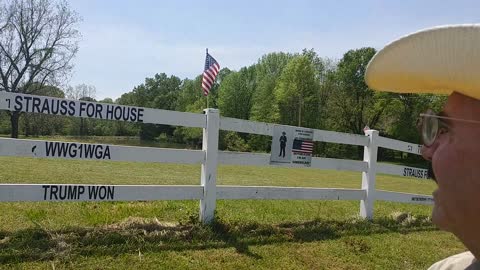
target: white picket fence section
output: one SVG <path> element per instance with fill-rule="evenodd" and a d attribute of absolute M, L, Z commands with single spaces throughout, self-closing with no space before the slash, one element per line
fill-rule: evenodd
<path fill-rule="evenodd" d="M 200 200 L 200 220 L 205 223 L 213 221 L 217 199 L 320 200 L 360 200 L 360 216 L 367 218 L 373 218 L 373 205 L 376 200 L 421 204 L 433 204 L 433 196 L 376 190 L 375 183 L 377 173 L 387 174 L 425 179 L 427 175 L 427 170 L 413 167 L 377 163 L 377 152 L 379 147 L 420 155 L 420 145 L 385 138 L 378 135 L 378 131 L 372 130 L 366 131 L 366 136 L 321 130 L 314 130 L 313 140 L 317 141 L 364 146 L 364 161 L 312 157 L 311 168 L 362 172 L 361 189 L 311 188 L 259 186 L 222 186 L 216 184 L 217 166 L 222 164 L 270 166 L 270 154 L 218 151 L 219 130 L 224 130 L 263 135 L 272 136 L 274 124 L 250 121 L 219 116 L 219 111 L 215 109 L 206 109 L 203 114 L 197 114 L 83 101 L 78 101 L 13 93 L 0 91 L 0 110 L 41 113 L 77 117 L 192 127 L 203 128 L 203 139 L 202 150 L 187 150 L 122 146 L 99 144 L 12 139 L 0 138 L 0 156 L 7 156 L 96 160 L 201 164 L 201 177 L 199 186 L 175 185 L 88 185 L 64 184 L 0 184 L 0 202 L 37 201 L 103 201 Z M 303 165 L 289 164 L 285 166 L 304 168 Z"/>

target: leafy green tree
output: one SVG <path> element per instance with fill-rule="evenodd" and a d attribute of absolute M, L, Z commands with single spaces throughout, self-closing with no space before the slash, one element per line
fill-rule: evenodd
<path fill-rule="evenodd" d="M 338 64 L 337 70 L 327 78 L 328 89 L 332 89 L 327 93 L 328 99 L 327 105 L 328 113 L 328 127 L 333 130 L 350 133 L 362 134 L 365 126 L 379 130 L 383 136 L 387 136 L 406 141 L 418 142 L 418 133 L 415 126 L 417 115 L 426 108 L 427 104 L 435 103 L 442 104 L 442 99 L 437 96 L 429 95 L 403 94 L 397 94 L 373 91 L 367 87 L 364 81 L 364 75 L 367 64 L 376 51 L 372 48 L 362 48 L 347 52 Z M 335 145 L 330 147 L 329 156 L 340 153 L 345 157 L 353 155 L 357 151 L 357 157 L 361 158 L 363 150 L 359 146 L 355 151 L 355 147 Z M 380 150 L 378 156 L 382 156 L 389 151 Z"/>
<path fill-rule="evenodd" d="M 250 120 L 271 123 L 279 123 L 278 107 L 275 98 L 275 88 L 284 68 L 293 57 L 293 55 L 291 54 L 280 52 L 265 54 L 260 58 L 255 66 L 256 74 L 256 89 L 254 93 L 250 116 Z M 269 151 L 271 143 L 271 137 L 252 134 L 249 135 L 248 144 L 254 151 Z"/>
<path fill-rule="evenodd" d="M 381 127 L 379 128 L 382 136 L 390 137 L 399 140 L 416 143 L 421 143 L 420 136 L 416 126 L 417 121 L 419 114 L 424 112 L 429 108 L 440 111 L 446 101 L 447 97 L 442 95 L 422 94 L 402 93 L 400 94 L 394 94 L 394 98 L 385 114 Z M 402 153 L 386 149 L 379 149 L 379 159 L 390 160 L 400 157 L 401 159 L 408 158 L 403 161 L 413 162 L 415 166 L 422 161 L 421 157 L 411 154 Z"/>
<path fill-rule="evenodd" d="M 109 121 L 113 123 L 113 126 L 112 131 L 114 136 L 138 136 L 140 132 L 140 125 L 135 123 L 120 121 Z M 129 92 L 121 95 L 121 97 L 116 99 L 114 104 L 125 105 L 134 105 L 135 103 L 134 98 L 134 94 L 133 92 Z"/>
<path fill-rule="evenodd" d="M 100 103 L 113 104 L 114 104 L 114 100 L 113 102 L 112 98 L 107 98 L 109 97 L 105 98 L 101 100 L 97 101 Z"/>
<path fill-rule="evenodd" d="M 92 125 L 89 131 L 89 135 L 102 136 L 114 136 L 115 134 L 115 123 L 120 121 L 101 120 L 97 119 L 93 120 L 92 121 Z M 103 99 L 98 101 L 99 103 L 114 104 L 114 101 L 110 98 L 105 98 Z"/>
<path fill-rule="evenodd" d="M 251 109 L 253 101 L 253 95 L 256 88 L 255 66 L 251 66 L 247 68 L 243 68 L 237 72 L 232 72 L 224 78 L 219 88 L 218 106 L 220 113 L 224 116 L 242 119 L 249 119 Z"/>
<path fill-rule="evenodd" d="M 407 94 L 403 93 L 401 94 L 395 94 L 395 98 L 391 106 L 386 114 L 386 118 L 383 130 L 385 131 L 386 135 L 404 141 L 420 143 L 420 137 L 416 125 L 419 114 L 424 112 L 431 107 L 435 110 L 440 110 L 446 101 L 447 96 L 427 94 Z"/>
<path fill-rule="evenodd" d="M 256 65 L 256 81 L 257 89 L 254 94 L 252 107 L 251 120 L 274 123 L 278 123 L 279 119 L 277 114 L 278 108 L 274 96 L 274 90 L 281 75 L 283 70 L 287 64 L 293 57 L 292 55 L 281 52 L 277 53 L 272 53 L 262 56 Z"/>
<path fill-rule="evenodd" d="M 177 105 L 177 110 L 182 111 L 198 113 L 202 113 L 207 106 L 207 99 L 204 95 L 201 87 L 202 75 L 198 75 L 194 80 L 185 79 L 181 86 L 181 91 Z M 173 136 L 175 141 L 181 143 L 187 143 L 198 148 L 201 144 L 202 138 L 202 130 L 198 128 L 176 127 Z M 208 96 L 208 107 L 213 108 L 217 108 L 218 90 L 220 85 L 223 81 L 232 72 L 227 68 L 222 68 L 217 76 L 215 83 L 212 87 Z"/>
<path fill-rule="evenodd" d="M 332 84 L 333 90 L 330 95 L 328 104 L 330 125 L 334 130 L 358 134 L 363 134 L 363 128 L 367 125 L 371 128 L 375 128 L 379 122 L 382 115 L 392 101 L 393 95 L 388 93 L 376 92 L 368 88 L 364 81 L 365 70 L 368 63 L 375 53 L 375 49 L 371 48 L 363 48 L 355 50 L 351 50 L 344 54 L 338 65 L 335 75 L 329 78 L 335 80 Z"/>
<path fill-rule="evenodd" d="M 129 105 L 169 110 L 175 110 L 177 99 L 179 95 L 180 91 L 181 80 L 175 76 L 168 77 L 164 72 L 160 74 L 155 74 L 153 78 L 146 78 L 144 83 L 133 88 L 131 99 L 127 101 L 134 103 Z"/>
<path fill-rule="evenodd" d="M 176 111 L 191 112 L 195 112 L 200 113 L 205 108 L 206 104 L 203 94 L 201 90 L 201 86 L 202 76 L 200 75 L 193 80 L 189 79 L 184 79 L 180 87 L 180 91 L 176 106 Z"/>
<path fill-rule="evenodd" d="M 177 102 L 177 99 L 180 93 L 181 80 L 175 76 L 168 77 L 164 72 L 160 74 L 155 74 L 154 78 L 146 78 L 145 83 L 135 87 L 131 92 L 121 96 L 120 101 L 123 105 L 128 105 L 152 108 L 170 110 L 175 110 Z M 140 127 L 140 138 L 151 140 L 156 138 L 161 133 L 173 134 L 174 128 L 166 125 L 142 124 Z"/>
<path fill-rule="evenodd" d="M 329 94 L 327 105 L 328 107 L 327 126 L 331 129 L 342 132 L 358 134 L 363 134 L 363 127 L 368 126 L 371 128 L 378 128 L 383 117 L 392 103 L 394 95 L 390 93 L 376 92 L 368 88 L 364 81 L 365 70 L 368 63 L 375 53 L 375 49 L 371 48 L 360 48 L 362 49 L 351 50 L 344 54 L 343 58 L 339 62 L 334 76 L 331 76 L 327 79 L 334 80 L 328 83 L 333 88 Z M 341 146 L 348 153 L 355 154 L 361 159 L 364 150 L 358 147 L 355 151 L 355 147 L 345 146 Z M 344 150 L 336 149 L 336 153 Z M 339 146 L 334 147 L 339 148 Z"/>
<path fill-rule="evenodd" d="M 208 106 L 210 108 L 218 108 L 218 104 L 219 90 L 220 86 L 226 77 L 232 72 L 230 69 L 226 68 L 222 68 L 219 72 L 216 78 L 214 85 L 211 87 L 210 92 L 208 95 Z M 205 96 L 202 99 L 206 101 L 207 99 Z M 205 107 L 203 108 L 206 108 L 206 104 Z M 201 87 L 200 90 L 201 92 Z"/>
<path fill-rule="evenodd" d="M 181 92 L 177 104 L 177 110 L 187 112 L 202 113 L 202 112 L 206 105 L 206 100 L 201 89 L 202 75 L 198 75 L 194 80 L 187 79 L 183 80 L 181 87 Z M 202 130 L 199 128 L 193 128 L 183 127 L 177 126 L 174 132 L 173 137 L 175 141 L 179 143 L 186 143 L 197 148 L 201 147 L 202 137 Z"/>
<path fill-rule="evenodd" d="M 302 55 L 294 58 L 289 62 L 283 71 L 275 89 L 275 98 L 278 105 L 278 112 L 281 123 L 283 124 L 315 128 L 318 124 L 319 100 L 319 84 L 315 77 L 315 71 L 314 64 L 309 57 Z"/>

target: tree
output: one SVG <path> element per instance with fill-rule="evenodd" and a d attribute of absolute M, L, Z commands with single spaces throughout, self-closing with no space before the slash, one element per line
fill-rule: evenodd
<path fill-rule="evenodd" d="M 67 92 L 65 94 L 68 99 L 76 100 L 80 100 L 83 98 L 88 98 L 95 99 L 96 95 L 96 87 L 92 85 L 80 84 L 73 87 L 69 86 L 65 92 Z"/>
<path fill-rule="evenodd" d="M 222 68 L 219 72 L 217 76 L 213 85 L 212 86 L 208 95 L 208 104 L 208 108 L 218 108 L 219 87 L 227 76 L 232 72 L 230 69 L 226 68 Z M 207 105 L 206 103 L 207 97 L 203 96 L 204 103 L 203 107 Z"/>
<path fill-rule="evenodd" d="M 95 102 L 96 92 L 96 88 L 92 85 L 81 84 L 74 87 L 68 87 L 66 91 L 66 96 L 68 99 Z M 82 118 L 78 119 L 71 119 L 70 133 L 73 134 L 82 136 L 89 135 L 89 130 L 93 130 L 94 120 Z"/>
<path fill-rule="evenodd" d="M 274 123 L 278 123 L 278 118 L 275 112 L 277 109 L 274 97 L 274 91 L 277 81 L 280 77 L 284 68 L 293 56 L 290 54 L 280 52 L 278 53 L 272 53 L 262 56 L 256 65 L 256 79 L 257 89 L 254 94 L 251 115 L 251 119 L 259 121 Z"/>
<path fill-rule="evenodd" d="M 202 102 L 203 92 L 201 89 L 202 76 L 200 75 L 193 80 L 189 79 L 184 79 L 180 87 L 180 92 L 175 109 L 178 111 L 189 112 L 201 112 L 205 105 L 204 103 L 202 107 Z"/>
<path fill-rule="evenodd" d="M 253 100 L 253 94 L 256 89 L 255 66 L 253 65 L 247 68 L 245 67 L 237 72 L 232 72 L 227 76 L 223 80 L 219 87 L 218 106 L 220 113 L 224 116 L 243 119 L 249 119 L 251 109 Z"/>
<path fill-rule="evenodd" d="M 281 76 L 278 81 L 275 90 L 275 96 L 278 106 L 278 113 L 282 124 L 315 128 L 318 121 L 318 102 L 319 84 L 315 77 L 315 72 L 314 65 L 309 57 L 302 55 L 294 58 L 289 62 L 283 71 Z"/>
<path fill-rule="evenodd" d="M 375 49 L 371 48 L 361 48 L 363 49 L 351 50 L 346 53 L 340 61 L 334 77 L 330 78 L 335 81 L 332 85 L 334 89 L 329 97 L 329 118 L 332 126 L 337 131 L 361 134 L 363 133 L 363 129 L 367 124 L 371 129 L 378 123 L 379 117 L 386 107 L 382 106 L 375 106 L 375 102 L 388 98 L 382 93 L 378 93 L 368 88 L 364 81 L 364 75 L 367 64 L 371 58 L 375 53 Z"/>
<path fill-rule="evenodd" d="M 328 98 L 328 127 L 337 131 L 358 134 L 363 134 L 363 127 L 368 126 L 377 130 L 382 118 L 389 109 L 395 96 L 391 93 L 381 92 L 375 92 L 366 85 L 364 79 L 365 70 L 368 63 L 375 53 L 375 49 L 371 48 L 360 48 L 362 49 L 351 50 L 344 54 L 343 58 L 339 61 L 335 75 L 328 78 L 334 81 L 328 84 L 333 88 Z M 362 158 L 363 152 L 362 148 L 357 148 L 357 156 Z"/>
<path fill-rule="evenodd" d="M 177 77 L 173 75 L 169 77 L 164 73 L 157 74 L 152 78 L 146 78 L 144 83 L 137 86 L 130 92 L 122 95 L 120 99 L 120 104 L 169 110 L 174 110 L 177 106 L 177 100 L 180 94 L 180 88 L 182 81 Z M 140 127 L 140 138 L 149 140 L 153 139 L 163 132 L 172 135 L 174 128 L 166 125 L 142 124 Z"/>
<path fill-rule="evenodd" d="M 63 133 L 63 129 L 65 125 L 66 119 L 62 116 L 41 114 L 37 113 L 26 113 L 22 116 L 24 121 L 20 121 L 19 125 L 24 132 L 25 136 L 29 136 L 32 135 L 36 136 L 43 135 L 52 135 L 59 134 Z M 64 92 L 60 89 L 56 87 L 52 86 L 45 86 L 38 90 L 36 94 L 41 96 L 45 96 L 61 98 L 65 98 Z"/>
<path fill-rule="evenodd" d="M 100 103 L 114 104 L 114 100 L 113 102 L 112 98 L 107 97 L 102 100 L 97 101 Z"/>
<path fill-rule="evenodd" d="M 2 3 L 0 13 L 0 87 L 5 91 L 31 94 L 35 93 L 45 85 L 56 86 L 61 80 L 67 76 L 72 68 L 71 61 L 78 51 L 78 43 L 79 33 L 76 29 L 76 25 L 80 20 L 76 12 L 72 11 L 65 1 L 43 0 L 8 0 Z M 17 139 L 19 112 L 11 112 L 11 136 Z"/>
<path fill-rule="evenodd" d="M 394 98 L 384 116 L 380 130 L 382 136 L 390 137 L 399 140 L 415 143 L 420 143 L 420 135 L 416 126 L 419 114 L 424 112 L 429 108 L 439 112 L 446 102 L 447 96 L 443 95 L 424 94 L 404 93 L 393 94 Z M 378 152 L 378 159 L 391 159 L 395 157 L 395 154 L 400 154 L 401 158 L 407 157 L 411 161 L 416 163 L 422 160 L 418 155 L 395 152 L 392 150 L 381 148 Z"/>

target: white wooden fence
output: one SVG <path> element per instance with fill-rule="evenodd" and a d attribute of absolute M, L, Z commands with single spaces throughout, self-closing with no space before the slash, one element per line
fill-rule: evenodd
<path fill-rule="evenodd" d="M 200 200 L 200 220 L 206 224 L 213 219 L 217 199 L 276 199 L 325 200 L 360 200 L 360 216 L 367 218 L 373 218 L 373 203 L 377 200 L 422 204 L 433 204 L 432 196 L 375 190 L 375 180 L 377 173 L 414 177 L 423 179 L 427 178 L 427 170 L 405 166 L 377 164 L 377 149 L 381 147 L 416 154 L 420 153 L 420 145 L 380 137 L 377 130 L 368 130 L 365 136 L 320 130 L 314 130 L 314 141 L 364 146 L 364 161 L 323 158 L 312 158 L 311 168 L 341 170 L 362 172 L 362 180 L 361 189 L 277 187 L 265 186 L 220 186 L 216 184 L 217 164 L 228 164 L 270 166 L 270 154 L 228 152 L 218 151 L 219 130 L 224 130 L 273 136 L 273 124 L 221 117 L 217 109 L 206 109 L 203 114 L 199 114 L 90 102 L 20 94 L 0 91 L 0 110 L 39 113 L 98 119 L 172 125 L 203 128 L 203 150 L 185 150 L 63 142 L 13 139 L 0 139 L 0 156 L 9 156 L 74 159 L 201 164 L 201 184 L 196 186 L 178 185 L 107 185 L 45 184 L 0 184 L 0 202 L 23 201 L 109 201 L 162 200 Z M 291 163 L 288 167 L 304 167 Z"/>

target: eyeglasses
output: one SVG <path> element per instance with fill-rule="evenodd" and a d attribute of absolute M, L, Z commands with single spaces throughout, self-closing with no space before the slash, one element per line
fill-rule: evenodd
<path fill-rule="evenodd" d="M 431 146 L 435 141 L 438 135 L 449 130 L 450 126 L 444 121 L 442 121 L 443 119 L 447 120 L 458 121 L 467 123 L 471 123 L 480 124 L 480 121 L 461 119 L 449 117 L 441 116 L 438 115 L 429 109 L 424 113 L 422 113 L 417 121 L 417 127 L 421 133 L 423 144 L 427 147 Z"/>

